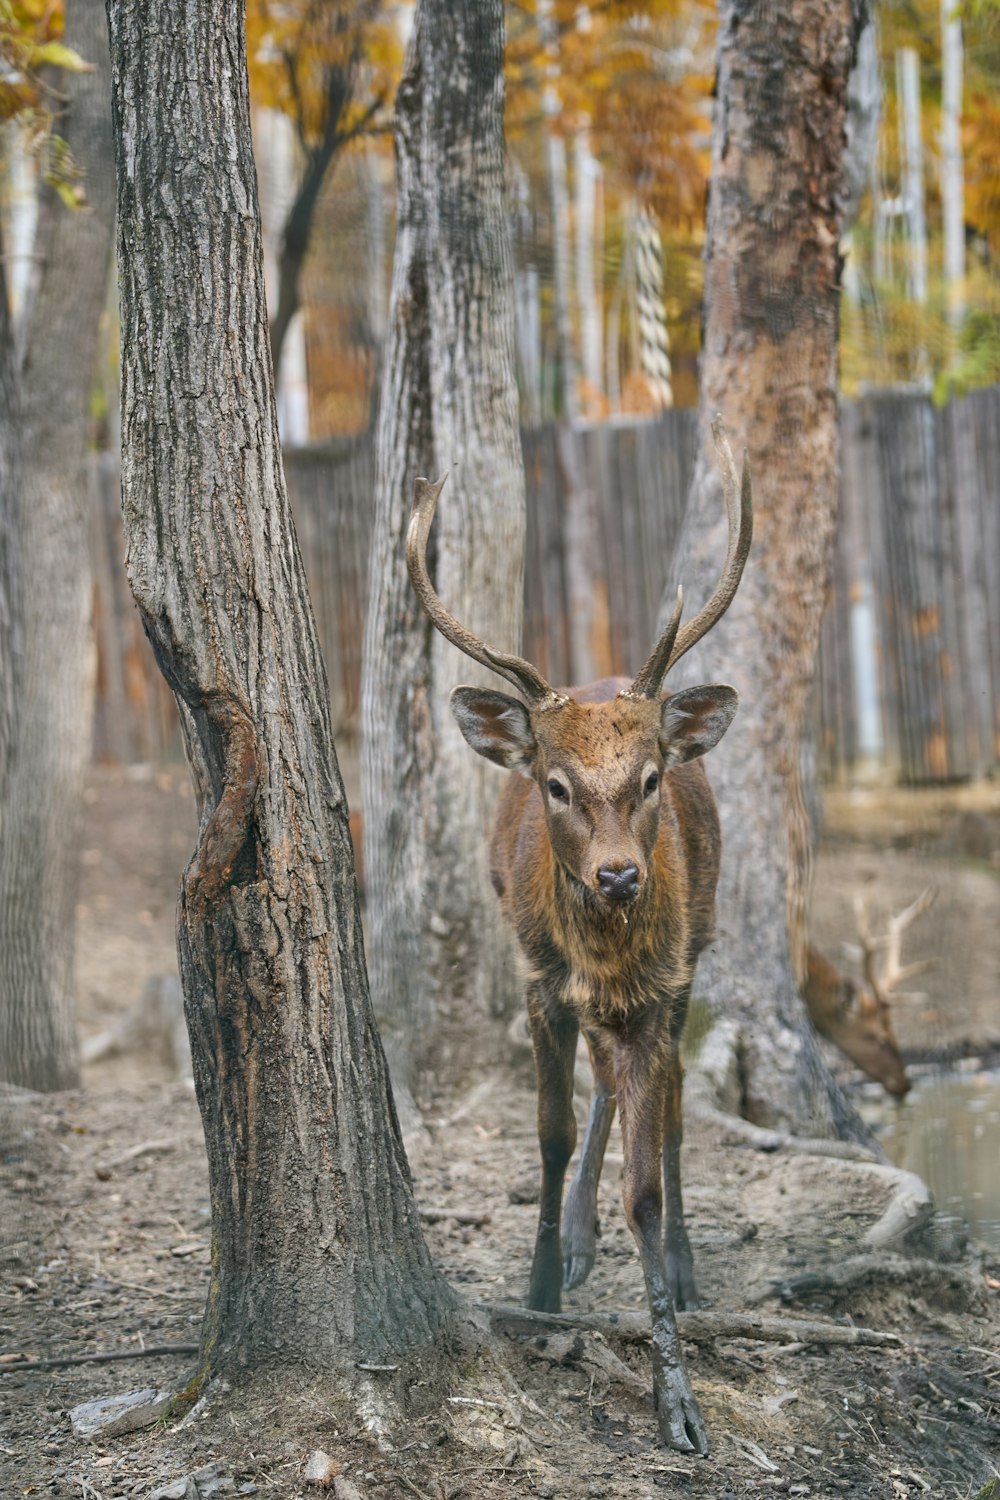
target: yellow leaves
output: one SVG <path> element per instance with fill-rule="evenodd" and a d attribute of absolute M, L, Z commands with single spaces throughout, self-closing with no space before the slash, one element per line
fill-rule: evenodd
<path fill-rule="evenodd" d="M 402 63 L 401 39 L 390 10 L 374 0 L 257 0 L 248 0 L 246 21 L 248 61 L 254 104 L 281 110 L 293 120 L 306 147 L 315 148 L 324 139 L 333 110 L 339 111 L 334 123 L 339 136 L 348 135 L 369 113 L 372 100 L 392 96 Z"/>
<path fill-rule="evenodd" d="M 28 64 L 32 69 L 47 65 L 59 67 L 74 72 L 92 71 L 92 65 L 88 63 L 73 49 L 58 41 L 51 41 L 27 49 Z"/>
<path fill-rule="evenodd" d="M 0 123 L 39 107 L 47 88 L 39 73 L 42 68 L 53 67 L 80 72 L 90 67 L 76 51 L 60 41 L 64 28 L 64 7 L 60 0 L 0 0 Z"/>
<path fill-rule="evenodd" d="M 91 65 L 62 41 L 65 20 L 63 0 L 0 0 L 0 124 L 16 117 L 24 128 L 24 141 L 42 162 L 42 179 L 56 191 L 69 208 L 79 208 L 86 202 L 81 172 L 64 141 L 52 132 L 53 115 L 46 102 L 54 92 L 45 72 L 50 68 L 74 72 L 89 71 Z"/>

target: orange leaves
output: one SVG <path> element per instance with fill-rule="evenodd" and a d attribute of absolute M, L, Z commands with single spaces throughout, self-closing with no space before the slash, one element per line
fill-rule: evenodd
<path fill-rule="evenodd" d="M 541 119 L 543 90 L 555 91 L 559 111 L 550 117 L 550 127 L 568 135 L 586 121 L 596 155 L 626 197 L 638 189 L 666 226 L 686 230 L 701 219 L 707 180 L 710 138 L 708 107 L 712 81 L 715 8 L 704 0 L 594 0 L 587 6 L 575 0 L 524 0 L 524 4 L 509 8 L 507 58 L 507 133 L 514 143 L 530 133 Z M 549 22 L 547 45 L 544 22 Z"/>
<path fill-rule="evenodd" d="M 1000 106 L 990 97 L 980 94 L 972 102 L 972 109 L 963 129 L 965 153 L 967 220 L 974 225 L 988 242 L 994 255 L 1000 250 Z"/>

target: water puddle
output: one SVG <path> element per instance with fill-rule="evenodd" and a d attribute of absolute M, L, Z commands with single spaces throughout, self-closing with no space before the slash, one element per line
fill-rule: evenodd
<path fill-rule="evenodd" d="M 1000 1072 L 960 1069 L 931 1072 L 917 1079 L 905 1102 L 880 1108 L 876 1118 L 869 1117 L 891 1161 L 925 1179 L 940 1211 L 961 1215 L 967 1222 L 973 1238 L 1000 1251 Z"/>

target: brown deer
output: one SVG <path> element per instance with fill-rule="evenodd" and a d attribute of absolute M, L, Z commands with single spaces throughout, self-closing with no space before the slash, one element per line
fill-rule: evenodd
<path fill-rule="evenodd" d="M 706 1431 L 683 1363 L 673 1308 L 697 1303 L 691 1252 L 684 1224 L 680 1176 L 682 1074 L 679 1047 L 697 956 L 712 936 L 721 843 L 717 810 L 700 760 L 723 736 L 737 709 L 737 694 L 728 686 L 697 686 L 660 699 L 666 672 L 719 620 L 736 594 L 752 532 L 751 485 L 745 460 L 741 488 L 720 420 L 713 423 L 729 523 L 728 557 L 716 590 L 700 613 L 681 629 L 682 591 L 669 624 L 635 680 L 613 679 L 563 692 L 552 689 L 530 662 L 489 648 L 448 613 L 429 580 L 426 563 L 427 539 L 442 485 L 419 481 L 406 544 L 411 581 L 431 622 L 454 646 L 514 684 L 521 698 L 478 687 L 455 687 L 449 702 L 462 732 L 474 751 L 517 773 L 502 793 L 491 848 L 491 878 L 521 947 L 526 969 L 528 1013 L 536 1064 L 542 1177 L 539 1220 L 527 1303 L 534 1310 L 560 1311 L 561 1287 L 580 1284 L 594 1261 L 597 1180 L 615 1108 L 619 1109 L 624 1147 L 623 1200 L 626 1219 L 638 1246 L 652 1321 L 654 1399 L 662 1440 L 681 1451 L 707 1451 Z M 571 1188 L 560 1235 L 562 1187 L 577 1135 L 572 1096 L 575 1049 L 582 1028 L 596 1080 L 581 1166 Z"/>
<path fill-rule="evenodd" d="M 881 1083 L 892 1096 L 902 1099 L 911 1088 L 893 1026 L 890 998 L 904 981 L 926 971 L 934 961 L 925 959 L 905 966 L 901 962 L 902 937 L 907 928 L 929 908 L 937 892 L 928 888 L 902 912 L 889 917 L 883 936 L 873 936 L 866 903 L 859 892 L 854 902 L 860 946 L 848 950 L 861 966 L 862 982 L 859 986 L 810 946 L 807 953 L 807 970 L 803 994 L 812 1021 L 817 1030 L 849 1057 L 866 1075 Z"/>

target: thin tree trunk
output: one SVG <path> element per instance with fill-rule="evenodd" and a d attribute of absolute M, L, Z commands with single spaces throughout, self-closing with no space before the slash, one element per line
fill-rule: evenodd
<path fill-rule="evenodd" d="M 433 1345 L 452 1322 L 453 1298 L 432 1267 L 421 1235 L 368 992 L 344 792 L 333 748 L 324 670 L 285 489 L 279 449 L 263 285 L 260 222 L 251 144 L 242 3 L 237 0 L 156 1 L 142 8 L 114 0 L 109 7 L 114 74 L 122 316 L 122 473 L 128 573 L 144 624 L 182 715 L 200 815 L 200 840 L 183 877 L 178 916 L 179 950 L 197 1093 L 208 1149 L 212 1209 L 213 1275 L 202 1339 L 202 1372 L 251 1368 L 263 1362 L 342 1369 Z"/>
<path fill-rule="evenodd" d="M 718 902 L 718 940 L 699 965 L 694 991 L 719 1025 L 726 1065 L 710 1081 L 725 1103 L 756 1123 L 789 1127 L 802 1133 L 866 1138 L 864 1128 L 824 1067 L 797 988 L 804 975 L 810 838 L 799 778 L 799 750 L 818 643 L 837 509 L 837 403 L 838 225 L 848 79 L 860 20 L 852 0 L 792 0 L 783 8 L 724 0 L 720 16 L 718 94 L 706 245 L 706 306 L 698 462 L 676 568 L 693 612 L 711 589 L 725 551 L 725 524 L 709 434 L 711 414 L 721 410 L 734 442 L 748 443 L 754 478 L 755 537 L 744 581 L 727 616 L 669 679 L 670 690 L 697 681 L 728 680 L 740 691 L 741 711 L 707 766 L 721 809 L 724 851 Z M 706 1046 L 699 1061 L 717 1066 L 719 1047 Z M 665 606 L 673 605 L 676 578 L 665 593 Z"/>
<path fill-rule="evenodd" d="M 18 621 L 20 610 L 19 590 L 21 571 L 18 565 L 14 512 L 14 502 L 18 472 L 18 439 L 20 420 L 13 323 L 3 258 L 4 241 L 0 235 L 0 668 L 0 831 L 1 850 L 7 784 L 11 770 L 16 730 L 16 710 L 20 657 Z M 0 1050 L 0 1065 L 6 1055 Z"/>
<path fill-rule="evenodd" d="M 397 217 L 390 337 L 384 363 L 376 441 L 375 510 L 363 676 L 365 844 L 373 991 L 399 1104 L 407 1105 L 424 1068 L 451 1073 L 496 1037 L 490 1021 L 508 1014 L 516 995 L 510 940 L 500 922 L 487 871 L 488 828 L 502 779 L 469 751 L 448 710 L 448 692 L 461 681 L 490 681 L 432 630 L 419 610 L 406 573 L 403 541 L 417 477 L 450 473 L 431 543 L 436 586 L 449 608 L 479 635 L 504 650 L 519 650 L 524 534 L 524 490 L 514 369 L 513 282 L 505 212 L 503 134 L 503 15 L 500 0 L 421 0 L 396 106 Z"/>
<path fill-rule="evenodd" d="M 899 112 L 900 146 L 903 165 L 902 197 L 905 205 L 908 231 L 909 296 L 921 307 L 926 303 L 928 291 L 928 258 L 922 132 L 922 105 L 919 55 L 914 47 L 897 50 L 896 59 Z M 923 370 L 926 360 L 926 350 L 917 348 L 918 369 Z"/>
<path fill-rule="evenodd" d="M 540 41 L 546 56 L 543 102 L 552 222 L 553 276 L 556 335 L 559 362 L 563 418 L 572 423 L 578 416 L 578 369 L 572 329 L 571 302 L 571 249 L 570 208 L 565 141 L 559 127 L 560 106 L 558 84 L 561 70 L 557 19 L 553 9 L 553 0 L 538 0 L 537 9 Z"/>
<path fill-rule="evenodd" d="M 963 39 L 960 7 L 956 0 L 941 0 L 942 60 L 941 190 L 943 203 L 944 265 L 948 317 L 956 336 L 960 334 L 965 312 L 965 284 L 964 164 L 961 133 L 963 89 Z"/>
<path fill-rule="evenodd" d="M 10 496 L 20 574 L 15 722 L 0 810 L 0 1074 L 8 1081 L 43 1090 L 72 1086 L 78 1079 L 73 959 L 82 793 L 89 758 L 93 686 L 86 457 L 90 396 L 101 318 L 107 303 L 114 227 L 109 71 L 102 0 L 76 0 L 69 17 L 68 39 L 93 66 L 93 72 L 72 75 L 70 109 L 59 127 L 86 174 L 87 211 L 74 214 L 49 190 L 42 199 L 36 242 L 43 256 L 40 279 L 30 308 L 24 360 L 17 385 L 20 425 Z"/>
<path fill-rule="evenodd" d="M 577 209 L 576 242 L 576 283 L 581 335 L 582 364 L 585 387 L 583 398 L 586 415 L 599 416 L 602 404 L 604 380 L 603 335 L 603 299 L 595 268 L 600 264 L 600 242 L 597 231 L 598 186 L 601 169 L 591 151 L 587 124 L 583 123 L 577 129 L 574 140 L 575 178 Z"/>

